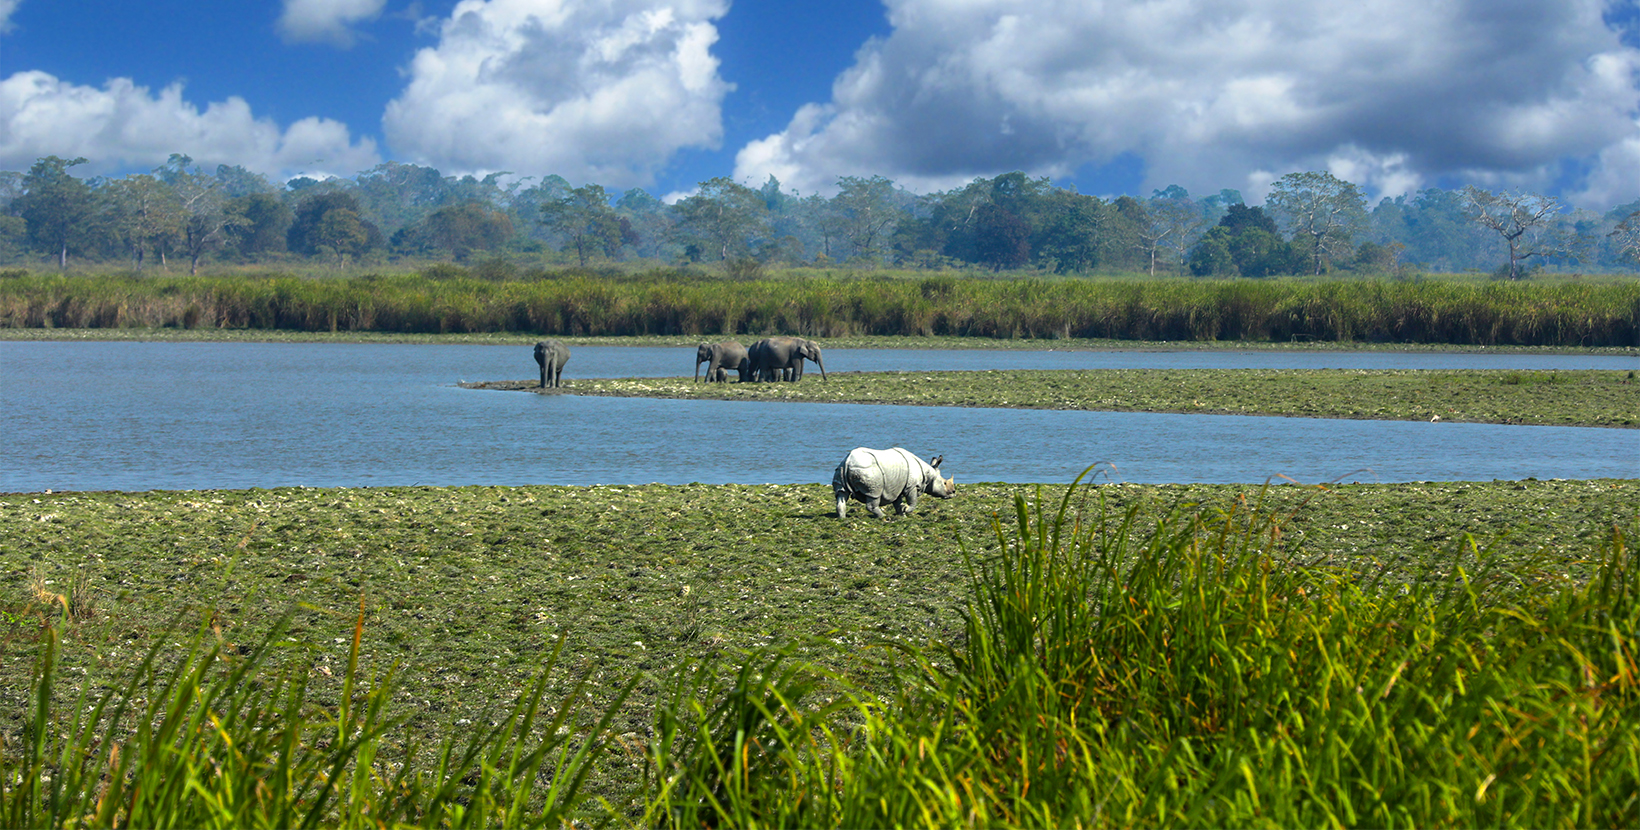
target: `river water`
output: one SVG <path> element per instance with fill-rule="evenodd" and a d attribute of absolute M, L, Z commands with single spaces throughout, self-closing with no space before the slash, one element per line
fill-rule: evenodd
<path fill-rule="evenodd" d="M 1640 477 L 1640 430 L 1195 415 L 663 400 L 527 394 L 459 389 L 456 382 L 535 377 L 528 347 L 358 344 L 0 342 L 0 492 L 325 486 L 824 482 L 852 446 L 904 446 L 924 456 L 945 454 L 947 470 L 960 481 L 1065 482 L 1096 461 L 1114 467 L 1113 479 L 1138 482 L 1259 482 L 1283 476 L 1302 482 Z M 1141 352 L 827 349 L 828 371 L 1123 368 L 1637 369 L 1640 359 L 1622 356 L 1335 352 Z M 681 376 L 692 370 L 693 348 L 576 347 L 564 375 L 571 385 L 576 377 Z M 811 366 L 803 382 L 822 382 Z"/>

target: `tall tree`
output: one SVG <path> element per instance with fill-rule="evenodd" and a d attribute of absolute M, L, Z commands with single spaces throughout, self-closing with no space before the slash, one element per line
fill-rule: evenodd
<path fill-rule="evenodd" d="M 227 198 L 234 199 L 260 193 L 273 193 L 278 190 L 270 183 L 265 175 L 252 172 L 239 165 L 218 164 L 215 173 L 215 177 Z"/>
<path fill-rule="evenodd" d="M 1640 262 L 1640 210 L 1636 210 L 1625 217 L 1608 235 L 1614 240 L 1619 256 Z"/>
<path fill-rule="evenodd" d="M 1028 263 L 1031 252 L 1030 243 L 1031 227 L 1017 215 L 996 204 L 986 204 L 978 208 L 975 216 L 974 242 L 977 261 L 992 266 L 993 270 L 1016 267 Z"/>
<path fill-rule="evenodd" d="M 361 216 L 369 219 L 386 233 L 391 234 L 426 217 L 435 209 L 460 201 L 453 197 L 455 180 L 443 177 L 437 169 L 389 160 L 355 176 L 355 192 L 360 204 Z"/>
<path fill-rule="evenodd" d="M 1138 223 L 1140 248 L 1148 259 L 1151 276 L 1155 274 L 1157 258 L 1162 250 L 1167 250 L 1177 265 L 1182 267 L 1190 248 L 1210 222 L 1202 207 L 1192 200 L 1185 189 L 1177 185 L 1170 185 L 1167 189 L 1154 192 L 1152 196 L 1134 216 Z"/>
<path fill-rule="evenodd" d="M 627 240 L 640 257 L 667 258 L 672 236 L 672 218 L 669 206 L 642 189 L 633 188 L 626 191 L 614 205 L 630 235 Z"/>
<path fill-rule="evenodd" d="M 1383 201 L 1373 212 L 1373 228 L 1380 236 L 1379 242 L 1398 242 L 1405 245 L 1404 260 L 1433 271 L 1456 271 L 1475 266 L 1483 261 L 1493 248 L 1490 233 L 1470 219 L 1461 192 L 1430 188 L 1418 192 L 1411 198 L 1403 197 Z"/>
<path fill-rule="evenodd" d="M 0 214 L 10 213 L 14 202 L 25 193 L 23 174 L 13 171 L 0 171 Z"/>
<path fill-rule="evenodd" d="M 13 204 L 24 193 L 23 184 L 23 174 L 15 171 L 0 171 L 0 262 L 8 261 L 19 257 L 26 245 L 27 235 L 27 222 L 13 213 Z"/>
<path fill-rule="evenodd" d="M 1273 235 L 1279 235 L 1278 226 L 1262 207 L 1251 207 L 1243 203 L 1230 204 L 1219 222 L 1219 227 L 1223 227 L 1233 235 L 1252 229 L 1264 231 Z"/>
<path fill-rule="evenodd" d="M 904 213 L 895 203 L 895 188 L 892 181 L 882 176 L 874 176 L 869 178 L 841 177 L 838 181 L 841 190 L 831 201 L 829 215 L 835 218 L 835 227 L 849 243 L 854 258 L 875 261 L 881 259 L 894 230 Z"/>
<path fill-rule="evenodd" d="M 288 245 L 291 250 L 306 255 L 335 256 L 339 265 L 345 265 L 347 256 L 358 257 L 383 245 L 382 234 L 376 225 L 362 218 L 358 201 L 351 193 L 330 191 L 307 196 L 297 205 L 288 235 Z"/>
<path fill-rule="evenodd" d="M 287 235 L 294 218 L 293 211 L 275 193 L 252 193 L 229 200 L 227 210 L 236 216 L 232 233 L 239 255 L 250 258 L 282 253 L 287 250 Z"/>
<path fill-rule="evenodd" d="M 165 165 L 155 169 L 154 174 L 175 190 L 183 217 L 182 246 L 190 261 L 190 274 L 197 274 L 198 264 L 204 253 L 220 246 L 228 240 L 230 230 L 239 218 L 227 210 L 228 202 L 224 181 L 189 166 L 193 160 L 185 154 L 172 154 Z"/>
<path fill-rule="evenodd" d="M 1524 276 L 1520 264 L 1531 257 L 1576 256 L 1576 241 L 1556 225 L 1555 221 L 1561 210 L 1561 204 L 1553 197 L 1527 192 L 1492 192 L 1469 186 L 1463 190 L 1463 198 L 1471 219 L 1480 225 L 1495 232 L 1508 246 L 1508 277 L 1513 280 Z"/>
<path fill-rule="evenodd" d="M 545 202 L 541 208 L 541 222 L 566 238 L 566 247 L 574 248 L 581 266 L 586 266 L 590 254 L 596 251 L 618 251 L 622 236 L 621 218 L 611 206 L 608 196 L 600 185 L 589 184 L 571 189 L 567 195 Z"/>
<path fill-rule="evenodd" d="M 27 223 L 27 235 L 30 243 L 56 257 L 60 269 L 66 269 L 69 251 L 85 242 L 88 222 L 95 209 L 94 197 L 90 186 L 68 173 L 68 168 L 86 163 L 86 158 L 65 159 L 52 155 L 38 160 L 23 177 L 22 184 L 25 192 L 13 202 L 17 212 Z"/>
<path fill-rule="evenodd" d="M 1286 226 L 1294 238 L 1305 237 L 1313 265 L 1312 274 L 1320 275 L 1325 263 L 1351 254 L 1353 236 L 1368 223 L 1364 195 L 1355 184 L 1338 179 L 1323 170 L 1288 174 L 1275 182 L 1266 200 L 1266 207 L 1276 220 Z"/>
<path fill-rule="evenodd" d="M 505 211 L 479 202 L 464 203 L 440 207 L 427 216 L 393 234 L 391 246 L 404 252 L 423 255 L 435 252 L 447 252 L 459 260 L 465 260 L 475 251 L 493 251 L 505 245 L 513 236 L 514 228 L 511 218 Z"/>
<path fill-rule="evenodd" d="M 700 184 L 698 192 L 678 202 L 675 208 L 678 219 L 677 231 L 701 249 L 715 251 L 719 260 L 729 261 L 731 254 L 743 255 L 762 243 L 768 221 L 767 207 L 761 193 L 725 177 L 716 177 Z"/>
<path fill-rule="evenodd" d="M 1050 181 L 1047 177 L 1031 178 L 1019 170 L 997 176 L 991 180 L 989 187 L 989 201 L 1027 223 L 1032 225 L 1043 206 L 1043 201 L 1052 190 Z"/>
<path fill-rule="evenodd" d="M 1163 238 L 1172 230 L 1169 225 L 1152 214 L 1152 206 L 1128 196 L 1122 196 L 1115 204 L 1116 211 L 1125 221 L 1132 245 L 1142 257 L 1150 274 L 1154 276 L 1158 257 L 1163 245 Z"/>
<path fill-rule="evenodd" d="M 1293 244 L 1283 241 L 1273 220 L 1261 208 L 1232 203 L 1217 226 L 1209 230 L 1191 249 L 1188 262 L 1191 272 L 1197 276 L 1234 275 L 1256 278 L 1291 273 L 1303 268 L 1304 263 L 1295 256 Z"/>
<path fill-rule="evenodd" d="M 185 222 L 181 204 L 175 190 L 151 174 L 137 174 L 113 181 L 103 189 L 112 217 L 113 228 L 127 248 L 137 269 L 142 269 L 146 251 L 152 249 L 158 253 L 162 263 L 168 245 L 182 236 Z"/>
<path fill-rule="evenodd" d="M 1044 198 L 1043 208 L 1039 213 L 1032 243 L 1032 252 L 1038 262 L 1060 273 L 1087 271 L 1099 265 L 1105 254 L 1106 205 L 1098 198 L 1066 190 L 1056 190 Z"/>

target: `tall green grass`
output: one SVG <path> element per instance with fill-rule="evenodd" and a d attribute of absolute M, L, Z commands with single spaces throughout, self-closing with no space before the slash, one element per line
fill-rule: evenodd
<path fill-rule="evenodd" d="M 903 649 L 898 691 L 888 695 L 851 692 L 815 701 L 816 678 L 769 661 L 714 685 L 687 681 L 719 703 L 703 708 L 696 693 L 680 694 L 662 717 L 651 761 L 659 773 L 648 795 L 648 823 L 675 826 L 1477 826 L 1634 826 L 1640 815 L 1640 570 L 1619 532 L 1600 549 L 1597 577 L 1581 586 L 1542 575 L 1489 571 L 1485 551 L 1475 550 L 1413 585 L 1386 585 L 1317 567 L 1296 567 L 1282 555 L 1281 521 L 1255 510 L 1218 516 L 1178 515 L 1155 527 L 1135 527 L 1134 516 L 1073 516 L 1067 499 L 1054 514 L 1019 499 L 1012 533 L 998 526 L 1001 555 L 975 564 L 965 641 L 937 649 Z"/>
<path fill-rule="evenodd" d="M 1142 340 L 1381 341 L 1495 345 L 1640 346 L 1640 282 L 1481 283 L 1456 281 L 1174 280 L 971 279 L 942 275 L 917 279 L 827 276 L 742 280 L 665 271 L 620 276 L 571 271 L 525 279 L 483 279 L 431 270 L 427 275 L 365 276 L 325 279 L 286 276 L 176 277 L 9 275 L 0 280 L 0 326 L 80 328 L 168 327 L 419 333 L 523 332 L 567 336 L 693 335 L 704 336 L 784 332 L 816 337 L 879 335 L 946 335 L 1000 338 L 1100 338 Z"/>
<path fill-rule="evenodd" d="M 165 636 L 134 669 L 125 684 L 90 701 L 86 691 L 67 713 L 52 704 L 58 631 L 48 627 L 39 667 L 34 704 L 21 747 L 0 747 L 0 826 L 11 828 L 118 827 L 260 828 L 333 827 L 550 827 L 565 824 L 594 758 L 604 749 L 608 718 L 582 723 L 579 687 L 545 711 L 541 700 L 560 653 L 550 655 L 535 683 L 495 725 L 452 737 L 429 753 L 394 742 L 399 720 L 383 714 L 395 684 L 392 676 L 364 679 L 357 663 L 364 630 L 362 613 L 353 633 L 342 698 L 337 706 L 320 706 L 309 698 L 306 679 L 312 670 L 307 647 L 282 637 L 283 623 L 255 646 L 229 648 L 202 625 L 183 655 L 166 667 L 158 658 Z"/>
<path fill-rule="evenodd" d="M 594 820 L 643 827 L 1084 826 L 1633 826 L 1640 823 L 1640 564 L 1619 527 L 1589 552 L 1587 580 L 1565 577 L 1563 561 L 1504 571 L 1470 538 L 1407 584 L 1305 561 L 1283 530 L 1288 519 L 1254 501 L 1215 513 L 1184 504 L 1153 525 L 1142 525 L 1136 508 L 1114 513 L 1091 489 L 1074 487 L 1056 504 L 1022 494 L 994 525 L 995 554 L 969 558 L 970 596 L 962 638 L 950 643 L 885 642 L 870 653 L 829 654 L 820 667 L 792 644 L 672 671 L 640 749 L 645 780 L 628 802 L 593 801 L 583 786 L 606 756 L 628 764 L 609 734 L 616 708 L 586 711 L 579 687 L 549 707 L 542 700 L 556 652 L 536 683 L 495 726 L 452 735 L 434 752 L 399 745 L 387 705 L 394 679 L 359 677 L 360 617 L 340 701 L 324 707 L 306 696 L 307 652 L 277 631 L 252 648 L 229 648 L 202 626 L 183 658 L 163 667 L 156 646 L 123 686 L 64 710 L 53 707 L 55 628 L 49 629 L 24 745 L 0 747 L 0 826 L 535 827 Z"/>

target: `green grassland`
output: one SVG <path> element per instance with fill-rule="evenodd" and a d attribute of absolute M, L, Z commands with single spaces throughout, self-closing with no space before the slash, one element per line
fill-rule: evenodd
<path fill-rule="evenodd" d="M 988 279 L 942 273 L 909 280 L 868 271 L 742 279 L 707 272 L 667 269 L 630 274 L 570 270 L 480 278 L 468 272 L 431 270 L 420 274 L 364 274 L 315 279 L 271 272 L 257 276 L 45 275 L 0 270 L 0 328 L 161 328 L 418 334 L 521 333 L 567 336 L 711 336 L 791 333 L 811 337 L 953 336 L 995 340 L 1058 340 L 1438 343 L 1495 346 L 1634 347 L 1640 344 L 1640 283 L 1631 279 L 1510 283 L 1449 280 L 1321 279 Z"/>
<path fill-rule="evenodd" d="M 169 627 L 179 616 L 188 626 L 204 619 L 229 650 L 248 651 L 287 611 L 296 613 L 287 635 L 314 646 L 298 655 L 313 703 L 336 708 L 346 698 L 355 619 L 363 621 L 356 659 L 361 676 L 379 676 L 395 664 L 401 682 L 385 706 L 421 747 L 490 721 L 527 687 L 563 634 L 563 668 L 551 693 L 566 693 L 574 677 L 588 680 L 593 700 L 611 702 L 629 678 L 643 678 L 608 728 L 623 737 L 588 789 L 618 802 L 641 778 L 642 745 L 670 675 L 687 660 L 791 643 L 797 656 L 869 686 L 880 681 L 863 657 L 875 643 L 963 642 L 970 591 L 963 550 L 984 561 L 1006 550 L 993 522 L 1011 523 L 1014 497 L 1052 509 L 1065 487 L 964 483 L 959 469 L 957 498 L 925 501 L 912 516 L 877 522 L 858 510 L 836 520 L 829 486 L 822 484 L 334 489 L 2 495 L 0 501 L 0 733 L 11 748 L 23 739 L 46 620 L 72 605 L 76 612 L 62 629 L 55 696 L 68 709 L 79 694 L 106 695 L 149 648 L 178 652 L 185 637 Z M 1591 576 L 1594 549 L 1617 528 L 1635 528 L 1640 482 L 1632 480 L 1276 486 L 1104 484 L 1076 495 L 1073 511 L 1091 520 L 1131 510 L 1137 536 L 1172 511 L 1210 516 L 1251 508 L 1275 521 L 1261 532 L 1277 562 L 1303 564 L 1374 585 L 1456 585 L 1484 563 L 1516 587 L 1573 583 Z"/>
<path fill-rule="evenodd" d="M 1082 338 L 1044 340 L 1013 338 L 986 338 L 945 335 L 894 336 L 854 335 L 821 340 L 822 347 L 850 349 L 1028 350 L 1168 352 L 1195 351 L 1443 353 L 1640 356 L 1640 347 L 1494 346 L 1429 343 L 1405 343 L 1358 341 L 1239 341 L 1221 340 L 1183 341 Z M 175 327 L 95 328 L 0 328 L 0 341 L 42 341 L 356 343 L 529 346 L 541 339 L 540 335 L 513 332 L 421 333 L 349 331 L 307 331 L 276 329 L 188 329 Z M 690 357 L 698 343 L 725 339 L 717 335 L 581 336 L 557 338 L 572 346 L 627 346 L 687 348 Z M 741 334 L 740 341 L 750 342 L 753 338 Z"/>
<path fill-rule="evenodd" d="M 833 403 L 1032 408 L 1405 420 L 1611 427 L 1640 427 L 1640 384 L 1632 371 L 1394 370 L 1256 370 L 1252 369 L 975 371 L 830 373 L 824 380 L 811 368 L 800 383 L 720 384 L 697 383 L 688 378 L 570 379 L 562 390 L 572 394 Z M 539 390 L 536 379 L 464 383 L 469 388 L 556 393 L 560 390 Z"/>
<path fill-rule="evenodd" d="M 1640 823 L 1640 601 L 1640 479 L 1249 486 L 1121 483 L 1102 469 L 1091 488 L 968 482 L 957 468 L 958 495 L 884 522 L 857 509 L 838 521 L 826 484 L 467 487 L 0 494 L 0 826 L 554 826 L 573 818 L 637 826 L 1633 826 Z M 572 276 L 540 286 L 414 278 L 188 280 L 11 276 L 0 280 L 0 338 L 277 340 L 526 344 L 551 326 L 582 329 L 572 343 L 678 345 L 681 351 L 729 322 L 824 334 L 829 347 L 1055 347 L 1190 348 L 1454 348 L 1442 343 L 1616 343 L 1604 352 L 1633 354 L 1634 284 L 1599 286 L 1597 320 L 1573 320 L 1591 287 L 1208 284 L 965 283 L 945 277 L 765 286 L 748 306 L 717 282 L 697 287 L 638 275 L 617 286 Z M 569 381 L 568 393 L 1287 415 L 1632 427 L 1640 404 L 1633 372 L 1176 371 L 816 373 L 797 384 L 695 384 L 680 378 Z M 1396 318 L 1419 346 L 1361 342 Z M 1338 342 L 1294 343 L 1304 326 Z M 533 380 L 480 384 L 527 391 Z"/>

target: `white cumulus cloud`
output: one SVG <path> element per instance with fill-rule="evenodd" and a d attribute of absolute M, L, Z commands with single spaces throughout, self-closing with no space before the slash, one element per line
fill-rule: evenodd
<path fill-rule="evenodd" d="M 1554 181 L 1565 159 L 1608 158 L 1633 170 L 1640 57 L 1601 17 L 1607 0 L 1387 0 L 1348 4 L 1330 0 L 1151 0 L 1147 2 L 1087 2 L 1083 0 L 886 0 L 892 33 L 866 44 L 834 85 L 831 100 L 802 106 L 784 130 L 745 145 L 737 156 L 736 178 L 757 181 L 772 173 L 798 190 L 830 192 L 837 176 L 884 174 L 913 189 L 945 188 L 1012 169 L 1060 177 L 1131 154 L 1144 160 L 1146 190 L 1178 183 L 1197 193 L 1238 187 L 1256 201 L 1274 178 L 1293 171 L 1327 169 L 1380 195 L 1406 192 L 1446 176 L 1481 177 L 1542 186 Z"/>
<path fill-rule="evenodd" d="M 651 184 L 655 173 L 682 148 L 717 148 L 722 138 L 721 100 L 733 87 L 721 78 L 711 48 L 718 36 L 712 21 L 727 13 L 728 0 L 461 0 L 441 26 L 438 45 L 420 50 L 409 66 L 407 88 L 386 107 L 383 133 L 396 156 L 448 172 L 492 172 L 505 170 L 524 175 L 559 174 L 572 181 L 593 181 L 613 188 Z"/>
<path fill-rule="evenodd" d="M 1631 203 L 1640 198 L 1640 122 L 1632 135 L 1602 150 L 1583 188 L 1570 196 L 1571 201 L 1595 209 L 1602 209 Z"/>
<path fill-rule="evenodd" d="M 355 37 L 352 27 L 357 23 L 378 18 L 385 4 L 385 0 L 284 0 L 283 10 L 277 24 L 280 33 L 289 41 L 302 42 L 326 42 L 344 47 L 351 46 Z"/>
<path fill-rule="evenodd" d="M 10 18 L 20 4 L 21 0 L 0 0 L 0 34 L 4 34 L 10 31 L 11 27 Z"/>
<path fill-rule="evenodd" d="M 271 120 L 255 118 L 245 100 L 235 97 L 200 108 L 184 99 L 182 84 L 173 84 L 156 93 L 125 78 L 111 79 L 101 88 L 72 84 L 42 71 L 22 71 L 0 80 L 0 169 L 25 170 L 42 156 L 85 157 L 89 163 L 83 170 L 93 173 L 116 173 L 159 166 L 173 153 L 189 154 L 199 165 L 232 164 L 279 179 L 297 172 L 349 175 L 380 163 L 374 142 L 368 139 L 353 140 L 346 125 L 329 119 L 307 117 L 282 129 Z"/>

